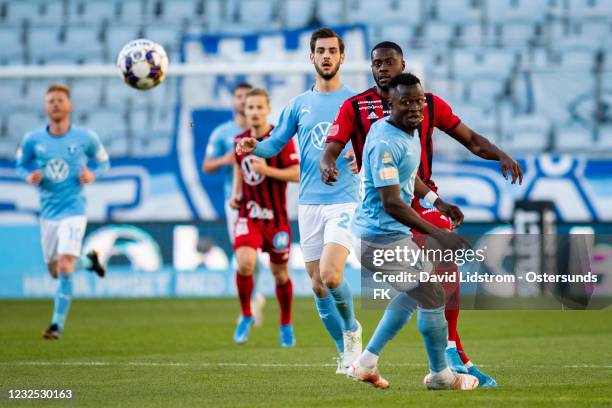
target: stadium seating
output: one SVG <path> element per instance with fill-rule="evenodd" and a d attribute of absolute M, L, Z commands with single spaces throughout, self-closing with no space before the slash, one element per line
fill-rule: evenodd
<path fill-rule="evenodd" d="M 114 63 L 120 48 L 132 39 L 146 36 L 162 44 L 173 62 L 177 60 L 182 33 L 221 32 L 247 32 L 285 28 L 300 28 L 316 22 L 324 24 L 367 23 L 370 44 L 385 40 L 397 41 L 406 51 L 406 58 L 423 63 L 426 86 L 452 101 L 476 129 L 492 134 L 510 150 L 542 150 L 575 151 L 577 141 L 594 133 L 576 123 L 561 127 L 538 106 L 515 99 L 525 97 L 526 73 L 539 70 L 571 73 L 576 76 L 591 78 L 597 65 L 597 55 L 601 50 L 605 57 L 602 61 L 604 88 L 611 89 L 612 55 L 612 1 L 602 0 L 259 0 L 0 0 L 0 65 L 83 63 L 87 64 Z M 115 80 L 107 79 L 70 80 L 78 113 L 94 126 L 110 121 L 113 127 L 100 133 L 113 142 L 115 153 L 148 155 L 161 154 L 170 150 L 172 122 L 160 112 L 175 104 L 177 81 L 169 81 L 143 102 L 138 93 Z M 0 157 L 9 157 L 20 136 L 13 116 L 31 120 L 40 118 L 42 98 L 49 80 L 0 80 L 0 95 L 4 102 L 0 109 Z M 225 41 L 220 44 L 219 59 L 231 55 L 236 62 L 246 55 L 240 42 Z M 599 135 L 593 142 L 599 149 L 612 151 L 612 131 L 602 124 Z M 273 38 L 258 42 L 262 62 L 279 47 L 281 39 Z M 508 103 L 514 106 L 508 116 L 492 113 L 503 112 Z M 149 128 L 142 128 L 144 116 L 152 118 L 145 123 Z M 155 143 L 147 143 L 147 134 L 155 138 Z M 308 49 L 305 41 L 299 49 Z M 522 111 L 528 104 L 532 110 Z"/>

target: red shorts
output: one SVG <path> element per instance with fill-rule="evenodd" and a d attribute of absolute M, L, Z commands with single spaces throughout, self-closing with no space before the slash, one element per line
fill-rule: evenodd
<path fill-rule="evenodd" d="M 436 267 L 434 273 L 444 275 L 456 275 L 456 282 L 447 282 L 441 283 L 445 290 L 446 298 L 447 308 L 458 309 L 458 297 L 460 288 L 458 272 L 457 266 L 453 263 L 450 264 L 441 264 Z M 423 219 L 439 228 L 450 230 L 453 230 L 451 220 L 446 216 L 442 214 L 435 208 L 423 208 L 420 204 L 416 204 L 413 208 L 421 217 Z M 424 246 L 427 236 L 419 231 L 413 230 L 413 239 L 420 247 Z"/>
<path fill-rule="evenodd" d="M 250 247 L 256 249 L 261 249 L 269 254 L 271 263 L 276 264 L 284 264 L 288 263 L 291 240 L 291 231 L 289 225 L 281 225 L 277 227 L 273 225 L 269 226 L 265 226 L 254 222 L 250 219 L 246 218 L 238 218 L 234 227 L 234 248 L 237 249 L 241 247 Z"/>

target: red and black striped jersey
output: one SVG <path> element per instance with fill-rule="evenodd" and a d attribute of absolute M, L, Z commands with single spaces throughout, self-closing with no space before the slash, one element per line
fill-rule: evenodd
<path fill-rule="evenodd" d="M 299 163 L 299 156 L 291 139 L 277 156 L 265 159 L 261 159 L 251 154 L 239 154 L 235 153 L 236 163 L 240 166 L 242 175 L 242 198 L 239 210 L 239 216 L 243 218 L 249 218 L 256 223 L 266 226 L 278 226 L 288 224 L 287 204 L 286 195 L 287 182 L 262 175 L 253 169 L 253 161 L 258 160 L 265 160 L 269 167 L 285 168 Z M 251 131 L 247 130 L 235 137 L 235 145 L 241 138 L 251 137 Z M 261 140 L 270 136 L 269 131 Z"/>
<path fill-rule="evenodd" d="M 328 132 L 327 142 L 336 142 L 343 146 L 351 140 L 359 169 L 361 168 L 363 147 L 368 133 L 372 124 L 378 120 L 390 114 L 388 98 L 383 96 L 377 91 L 376 86 L 346 100 L 341 107 L 333 124 Z M 424 109 L 424 118 L 419 129 L 421 144 L 421 163 L 419 169 L 419 176 L 434 192 L 438 189 L 431 178 L 432 168 L 433 149 L 432 130 L 437 128 L 445 132 L 449 132 L 460 124 L 461 120 L 454 114 L 450 106 L 441 98 L 431 93 L 425 93 L 426 103 Z"/>

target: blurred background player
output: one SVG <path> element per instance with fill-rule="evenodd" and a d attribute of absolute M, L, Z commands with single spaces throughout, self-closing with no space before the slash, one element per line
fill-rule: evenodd
<path fill-rule="evenodd" d="M 238 211 L 230 206 L 230 199 L 232 194 L 234 169 L 235 137 L 249 128 L 244 113 L 246 96 L 253 86 L 246 82 L 241 82 L 234 87 L 232 94 L 233 118 L 219 125 L 213 130 L 207 143 L 206 154 L 201 168 L 205 174 L 210 174 L 221 170 L 225 171 L 224 194 L 224 204 L 228 235 L 232 245 L 234 238 L 234 225 L 238 216 Z M 252 307 L 255 326 L 261 326 L 263 322 L 263 308 L 265 304 L 265 297 L 261 294 L 253 292 Z M 254 272 L 254 280 L 256 283 L 260 268 L 259 261 L 257 261 Z"/>
<path fill-rule="evenodd" d="M 271 157 L 279 153 L 297 132 L 301 157 L 298 219 L 300 238 L 306 269 L 312 280 L 313 290 L 319 315 L 329 333 L 335 342 L 340 355 L 337 372 L 344 375 L 349 364 L 361 353 L 361 327 L 355 318 L 351 290 L 343 276 L 345 264 L 351 247 L 350 222 L 358 201 L 358 177 L 347 170 L 340 175 L 340 182 L 331 188 L 320 181 L 318 166 L 321 153 L 325 145 L 325 137 L 341 103 L 355 93 L 341 83 L 339 69 L 344 60 L 344 43 L 337 33 L 326 27 L 313 32 L 310 41 L 310 59 L 316 70 L 316 82 L 313 88 L 293 99 L 281 113 L 278 126 L 267 141 L 259 142 L 253 138 L 243 138 L 237 146 L 237 151 L 243 153 L 252 152 L 259 157 Z M 339 165 L 348 168 L 351 162 L 343 156 Z"/>
<path fill-rule="evenodd" d="M 334 183 L 339 173 L 335 162 L 345 145 L 351 140 L 358 167 L 361 168 L 363 147 L 370 127 L 381 118 L 390 115 L 388 82 L 403 71 L 405 67 L 402 49 L 395 43 L 386 41 L 376 45 L 371 51 L 372 73 L 376 85 L 344 102 L 328 135 L 326 147 L 321 159 L 321 173 L 323 182 Z M 442 99 L 430 93 L 426 93 L 424 118 L 418 129 L 421 140 L 421 162 L 418 175 L 433 192 L 437 192 L 437 187 L 431 178 L 433 150 L 433 127 L 438 128 L 452 137 L 474 154 L 485 159 L 499 161 L 505 179 L 509 171 L 514 184 L 517 179 L 522 183 L 522 171 L 519 164 L 503 151 L 464 124 L 452 111 L 451 107 Z M 479 378 L 481 387 L 493 387 L 497 384 L 494 379 L 478 370 L 470 361 L 465 353 L 457 330 L 460 298 L 459 286 L 444 285 L 447 292 L 447 308 L 445 312 L 449 328 L 449 339 L 447 355 L 452 368 L 458 372 L 469 372 Z M 453 229 L 450 220 L 439 212 L 434 206 L 415 199 L 411 205 L 425 219 L 440 228 Z M 424 237 L 415 230 L 415 238 L 423 242 Z M 453 264 L 454 272 L 458 269 Z"/>
<path fill-rule="evenodd" d="M 233 192 L 231 200 L 232 208 L 238 209 L 238 220 L 235 225 L 234 244 L 238 266 L 236 281 L 241 310 L 241 318 L 234 333 L 234 341 L 239 344 L 246 343 L 253 320 L 250 302 L 254 284 L 253 273 L 257 260 L 257 250 L 261 249 L 270 255 L 270 268 L 276 284 L 276 294 L 280 309 L 280 343 L 282 347 L 291 347 L 295 345 L 295 339 L 291 322 L 291 308 L 293 296 L 293 289 L 288 270 L 288 263 L 291 240 L 291 230 L 288 217 L 286 196 L 287 182 L 299 182 L 299 156 L 291 139 L 278 155 L 265 159 L 249 154 L 235 154 Z M 262 89 L 253 89 L 247 94 L 244 112 L 249 129 L 236 137 L 236 143 L 245 137 L 261 140 L 268 138 L 273 127 L 268 121 L 270 110 L 268 93 Z"/>
<path fill-rule="evenodd" d="M 431 264 L 424 262 L 411 267 L 410 262 L 393 261 L 377 266 L 372 256 L 377 251 L 399 247 L 419 249 L 410 236 L 412 228 L 426 232 L 444 248 L 463 249 L 464 241 L 449 230 L 439 228 L 422 219 L 409 204 L 415 195 L 425 198 L 432 191 L 418 179 L 417 172 L 419 168 L 421 144 L 418 129 L 422 120 L 425 97 L 418 78 L 410 74 L 399 74 L 389 84 L 391 113 L 389 118 L 373 124 L 363 149 L 363 169 L 364 197 L 354 217 L 352 228 L 356 238 L 354 247 L 364 268 L 371 271 L 381 271 L 392 274 L 410 271 L 418 276 L 421 271 L 431 271 Z M 449 367 L 445 358 L 445 350 L 447 343 L 447 323 L 444 316 L 445 294 L 441 284 L 436 282 L 413 282 L 394 285 L 400 292 L 389 304 L 368 346 L 358 360 L 351 365 L 348 375 L 353 378 L 371 383 L 377 388 L 387 388 L 390 383 L 381 377 L 376 363 L 385 344 L 395 336 L 418 306 L 417 325 L 422 335 L 428 356 L 430 372 L 423 381 L 428 389 L 451 389 L 470 390 L 478 387 L 478 379 L 471 375 L 454 373 Z M 460 215 L 458 208 L 445 204 L 451 216 Z"/>
<path fill-rule="evenodd" d="M 44 259 L 49 272 L 53 278 L 59 278 L 59 286 L 55 296 L 54 311 L 50 326 L 43 333 L 44 338 L 57 340 L 63 330 L 71 302 L 73 291 L 72 274 L 78 266 L 95 272 L 102 278 L 106 271 L 99 261 L 95 250 L 80 258 L 82 241 L 87 223 L 86 212 L 86 200 L 83 190 L 83 185 L 92 183 L 110 167 L 108 154 L 93 131 L 71 125 L 70 115 L 73 109 L 69 88 L 62 84 L 52 84 L 48 89 L 45 96 L 45 110 L 49 120 L 48 125 L 26 134 L 16 156 L 17 173 L 28 183 L 39 187 L 40 195 L 40 218 L 41 240 Z M 94 164 L 93 171 L 86 167 L 91 160 Z"/>

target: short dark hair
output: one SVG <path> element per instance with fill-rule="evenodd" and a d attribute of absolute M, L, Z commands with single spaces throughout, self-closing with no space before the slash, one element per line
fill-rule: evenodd
<path fill-rule="evenodd" d="M 409 86 L 417 85 L 421 83 L 418 77 L 411 73 L 402 73 L 392 78 L 388 84 L 388 88 L 391 89 L 396 87 L 400 85 Z"/>
<path fill-rule="evenodd" d="M 235 94 L 237 90 L 242 89 L 253 89 L 253 85 L 247 82 L 240 82 L 233 88 L 232 93 L 233 94 Z"/>
<path fill-rule="evenodd" d="M 313 32 L 310 39 L 310 48 L 312 53 L 314 53 L 317 39 L 326 38 L 337 38 L 338 40 L 340 52 L 344 53 L 345 48 L 344 43 L 341 37 L 333 30 L 329 28 L 320 28 Z"/>
<path fill-rule="evenodd" d="M 379 49 L 386 48 L 395 50 L 399 55 L 403 56 L 403 51 L 401 47 L 396 43 L 391 41 L 384 41 L 377 44 L 372 48 L 371 52 L 371 56 L 376 49 Z"/>

